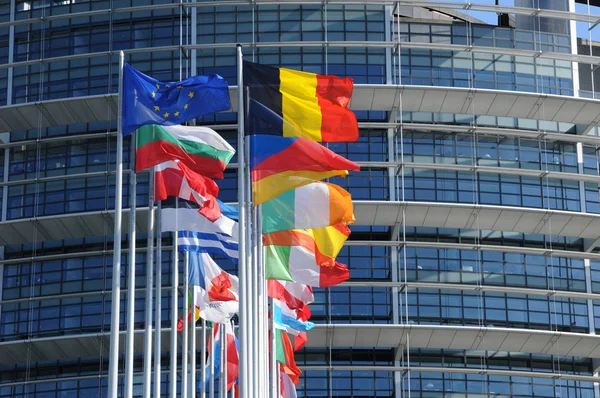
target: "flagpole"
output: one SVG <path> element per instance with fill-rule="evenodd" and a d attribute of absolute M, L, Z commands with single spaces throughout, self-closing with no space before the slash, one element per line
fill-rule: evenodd
<path fill-rule="evenodd" d="M 261 380 L 259 384 L 258 396 L 265 397 L 268 393 L 268 367 L 266 343 L 267 333 L 265 321 L 266 313 L 264 306 L 264 281 L 263 262 L 261 224 L 261 205 L 254 206 L 255 212 L 255 228 L 253 228 L 255 236 L 254 236 L 256 248 L 255 267 L 256 288 L 255 303 L 257 317 L 258 335 L 256 342 L 256 353 L 258 357 L 258 375 Z"/>
<path fill-rule="evenodd" d="M 189 304 L 189 280 L 188 257 L 186 252 L 184 255 L 184 287 L 183 302 L 184 314 L 182 336 L 182 361 L 181 380 L 182 378 L 181 387 L 181 398 L 187 398 L 188 392 L 188 341 L 189 335 L 188 330 L 189 326 L 188 313 L 190 307 Z M 194 311 L 192 311 L 192 317 L 194 317 Z"/>
<path fill-rule="evenodd" d="M 130 167 L 131 171 L 129 176 L 130 180 L 129 199 L 130 204 L 129 219 L 129 231 L 128 283 L 126 319 L 126 352 L 125 375 L 125 391 L 124 398 L 133 398 L 133 375 L 134 337 L 135 297 L 136 275 L 136 184 L 137 180 L 135 170 L 135 140 L 136 132 L 133 132 L 130 137 Z"/>
<path fill-rule="evenodd" d="M 191 340 L 189 356 L 190 354 L 190 364 L 189 387 L 189 394 L 190 398 L 196 398 L 196 370 L 197 366 L 196 359 L 196 348 L 197 342 L 196 336 L 195 297 L 196 292 L 192 286 L 192 301 L 190 305 L 192 309 L 192 321 L 190 325 Z M 186 267 L 190 266 L 189 265 L 189 253 L 186 251 L 185 256 Z"/>
<path fill-rule="evenodd" d="M 219 394 L 220 398 L 226 398 L 227 392 L 227 360 L 226 356 L 227 350 L 226 348 L 227 344 L 226 339 L 225 324 L 221 324 L 220 330 L 221 338 L 220 350 L 221 350 L 220 380 Z"/>
<path fill-rule="evenodd" d="M 161 346 L 162 332 L 162 321 L 161 317 L 162 305 L 162 224 L 162 205 L 159 201 L 157 208 L 158 217 L 157 218 L 157 250 L 155 270 L 156 274 L 155 287 L 155 330 L 154 353 L 154 398 L 161 398 L 161 370 L 162 350 Z"/>
<path fill-rule="evenodd" d="M 121 283 L 120 279 L 121 259 L 122 208 L 122 188 L 123 168 L 122 164 L 123 154 L 123 141 L 122 120 L 123 98 L 123 82 L 124 54 L 121 50 L 119 53 L 118 109 L 117 132 L 116 167 L 115 198 L 114 235 L 114 246 L 112 274 L 111 311 L 111 321 L 110 342 L 109 365 L 108 398 L 117 398 L 118 392 L 118 378 L 120 311 L 120 291 Z"/>
<path fill-rule="evenodd" d="M 211 343 L 210 356 L 209 354 L 210 361 L 210 365 L 209 363 L 210 368 L 209 391 L 210 398 L 214 398 L 215 382 L 214 384 L 215 373 L 215 369 L 214 365 L 215 359 L 215 335 L 214 330 L 217 324 L 213 323 L 211 330 L 211 337 L 210 339 Z"/>
<path fill-rule="evenodd" d="M 249 353 L 249 370 L 248 372 L 250 385 L 249 388 L 250 393 L 248 397 L 260 397 L 260 383 L 257 378 L 257 374 L 259 370 L 258 342 L 259 336 L 257 297 L 257 277 L 256 266 L 257 248 L 255 240 L 256 236 L 255 210 L 251 204 L 251 184 L 249 180 L 249 170 L 245 168 L 247 206 L 247 211 L 249 218 L 248 223 L 249 227 L 246 232 L 250 248 L 248 259 L 248 302 L 249 312 L 248 319 L 249 325 L 248 329 Z M 249 159 L 249 140 L 246 139 L 245 147 L 246 153 Z"/>
<path fill-rule="evenodd" d="M 206 320 L 202 318 L 202 353 L 201 358 L 202 362 L 201 369 L 201 398 L 205 398 L 206 394 L 205 382 L 206 378 L 206 359 L 207 343 L 206 339 L 207 339 L 207 330 Z M 195 304 L 195 298 L 194 301 Z"/>
<path fill-rule="evenodd" d="M 276 334 L 274 319 L 274 304 L 271 298 L 270 319 L 270 348 L 269 352 L 270 356 L 270 376 L 271 374 L 270 387 L 271 391 L 270 394 L 271 398 L 278 398 L 277 393 L 277 382 L 279 378 L 278 366 L 277 366 L 276 343 Z"/>
<path fill-rule="evenodd" d="M 250 383 L 249 374 L 250 369 L 249 362 L 249 348 L 248 331 L 250 326 L 248 322 L 249 309 L 248 306 L 249 293 L 248 288 L 248 272 L 246 238 L 246 204 L 247 204 L 244 167 L 246 162 L 244 148 L 244 118 L 243 71 L 243 62 L 242 47 L 240 43 L 236 46 L 237 54 L 238 116 L 237 155 L 238 153 L 238 195 L 239 217 L 238 223 L 239 229 L 239 244 L 238 248 L 239 252 L 238 266 L 239 274 L 239 300 L 240 304 L 239 321 L 240 331 L 239 335 L 240 345 L 239 384 L 240 398 L 250 398 L 250 394 L 249 387 Z"/>
<path fill-rule="evenodd" d="M 178 252 L 178 229 L 177 227 L 174 233 L 173 231 L 173 253 L 172 276 L 171 309 L 171 325 L 170 348 L 170 398 L 177 398 L 177 340 L 178 302 L 178 281 L 179 277 L 178 266 L 179 259 Z M 178 198 L 176 198 L 176 208 L 178 208 Z M 176 220 L 176 227 L 177 225 L 177 218 Z"/>
<path fill-rule="evenodd" d="M 144 398 L 151 398 L 152 348 L 152 319 L 153 297 L 153 291 L 154 235 L 154 168 L 150 168 L 149 173 L 148 212 L 148 232 L 147 243 L 146 282 L 145 315 L 144 361 Z"/>

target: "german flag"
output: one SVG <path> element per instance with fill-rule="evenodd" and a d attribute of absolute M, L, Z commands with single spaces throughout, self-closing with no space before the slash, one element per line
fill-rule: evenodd
<path fill-rule="evenodd" d="M 358 140 L 358 126 L 355 114 L 347 108 L 353 92 L 353 80 L 349 78 L 340 78 L 335 76 L 315 74 L 283 68 L 278 68 L 244 61 L 244 85 L 246 89 L 246 105 L 248 103 L 246 127 L 247 135 L 262 134 L 279 135 L 285 137 L 298 137 L 321 142 L 349 142 Z"/>

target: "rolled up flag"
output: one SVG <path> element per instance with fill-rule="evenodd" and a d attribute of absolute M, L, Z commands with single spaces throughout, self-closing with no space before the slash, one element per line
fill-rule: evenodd
<path fill-rule="evenodd" d="M 214 378 L 217 379 L 221 376 L 221 351 L 220 347 L 222 342 L 220 334 L 221 327 L 225 328 L 226 341 L 224 342 L 227 353 L 227 391 L 229 391 L 238 378 L 239 364 L 239 356 L 236 343 L 236 340 L 231 322 L 226 322 L 223 324 L 215 324 L 213 330 L 212 336 L 215 340 L 215 352 L 209 352 L 209 356 L 205 366 L 207 370 L 205 373 L 205 391 L 208 391 L 210 380 L 210 372 L 208 371 L 211 361 L 214 361 Z M 208 344 L 209 348 L 212 344 Z"/>
<path fill-rule="evenodd" d="M 337 262 L 330 266 L 321 266 L 317 265 L 315 253 L 310 251 L 303 247 L 299 246 L 278 246 L 270 245 L 264 247 L 265 261 L 266 279 L 285 280 L 316 287 L 331 287 L 349 279 L 349 270 L 345 265 Z"/>
<path fill-rule="evenodd" d="M 280 384 L 281 398 L 297 398 L 296 388 L 291 378 L 284 371 L 280 371 Z"/>
<path fill-rule="evenodd" d="M 179 160 L 172 160 L 160 164 L 156 166 L 154 175 L 155 181 L 155 200 L 166 200 L 168 196 L 178 197 L 190 201 L 197 203 L 200 207 L 199 212 L 212 222 L 216 221 L 221 215 L 221 211 L 216 198 L 219 192 L 217 184 L 211 179 L 194 172 Z"/>
<path fill-rule="evenodd" d="M 244 86 L 248 87 L 249 102 L 248 118 L 246 127 L 249 134 L 267 134 L 288 137 L 300 137 L 316 141 L 332 142 L 341 141 L 356 141 L 358 137 L 358 127 L 356 116 L 348 107 L 353 92 L 353 80 L 349 78 L 341 78 L 330 75 L 323 75 L 264 65 L 243 61 Z"/>
<path fill-rule="evenodd" d="M 336 176 L 348 176 L 348 170 L 360 171 L 358 164 L 350 161 L 335 153 L 316 142 L 301 138 L 288 138 L 264 135 L 254 135 L 250 137 L 252 187 L 254 204 L 261 204 L 277 196 L 286 191 L 317 181 Z"/>
<path fill-rule="evenodd" d="M 212 129 L 201 126 L 169 126 L 147 125 L 140 128 L 136 136 L 136 172 L 146 169 L 171 160 L 179 160 L 195 172 L 213 178 L 222 178 L 224 170 L 236 151 L 230 144 Z"/>
<path fill-rule="evenodd" d="M 280 231 L 298 229 L 308 229 L 326 227 L 343 222 L 349 224 L 355 221 L 351 196 L 348 192 L 336 185 L 322 182 L 315 182 L 286 192 L 262 204 L 262 234 Z"/>

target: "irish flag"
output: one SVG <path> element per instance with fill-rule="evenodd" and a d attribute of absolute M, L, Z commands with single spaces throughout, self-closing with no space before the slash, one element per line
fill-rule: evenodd
<path fill-rule="evenodd" d="M 215 178 L 222 178 L 224 170 L 236 151 L 220 135 L 210 128 L 199 126 L 194 127 L 176 125 L 170 126 L 146 125 L 139 128 L 136 135 L 136 172 L 152 167 L 167 161 L 178 159 L 196 173 Z"/>
<path fill-rule="evenodd" d="M 275 345 L 277 361 L 281 364 L 281 370 L 290 377 L 294 384 L 299 384 L 299 377 L 302 372 L 297 366 L 294 357 L 294 350 L 291 342 L 286 332 L 282 330 L 275 330 L 276 340 L 276 345 Z"/>
<path fill-rule="evenodd" d="M 337 185 L 321 182 L 315 182 L 286 192 L 262 204 L 262 233 L 268 233 L 287 230 L 320 228 L 337 224 L 343 222 L 347 224 L 355 222 L 351 194 Z"/>
<path fill-rule="evenodd" d="M 266 279 L 293 281 L 298 283 L 316 287 L 330 287 L 341 283 L 349 278 L 349 269 L 343 264 L 335 262 L 331 265 L 323 266 L 318 265 L 315 253 L 301 246 L 279 246 L 271 245 L 264 247 L 265 257 Z"/>

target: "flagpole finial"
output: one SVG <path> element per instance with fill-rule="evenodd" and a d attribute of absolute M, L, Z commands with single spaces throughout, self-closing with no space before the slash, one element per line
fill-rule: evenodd
<path fill-rule="evenodd" d="M 236 46 L 238 48 L 242 48 L 243 47 L 241 43 L 237 43 Z"/>

